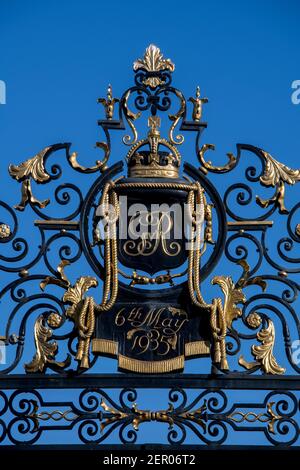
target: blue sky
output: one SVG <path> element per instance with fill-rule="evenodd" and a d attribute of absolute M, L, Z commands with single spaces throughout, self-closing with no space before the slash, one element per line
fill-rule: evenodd
<path fill-rule="evenodd" d="M 209 124 L 203 140 L 217 145 L 216 159 L 221 162 L 227 151 L 235 152 L 236 142 L 249 143 L 264 148 L 276 158 L 292 167 L 300 167 L 300 143 L 299 138 L 300 106 L 291 103 L 292 81 L 300 79 L 299 60 L 300 31 L 299 26 L 300 4 L 297 0 L 207 1 L 163 2 L 155 0 L 148 2 L 127 1 L 61 0 L 44 1 L 0 0 L 0 79 L 6 83 L 6 105 L 0 105 L 0 168 L 1 194 L 6 202 L 12 205 L 19 199 L 19 186 L 7 176 L 8 163 L 18 163 L 33 155 L 47 145 L 59 142 L 71 142 L 79 154 L 81 162 L 88 165 L 98 159 L 98 151 L 94 149 L 94 142 L 100 138 L 96 121 L 103 116 L 103 111 L 95 99 L 104 95 L 108 83 L 112 83 L 114 94 L 118 96 L 133 83 L 132 64 L 135 59 L 142 56 L 147 44 L 153 43 L 160 47 L 165 56 L 171 58 L 176 65 L 173 82 L 187 96 L 191 96 L 198 84 L 210 103 L 205 106 L 204 118 Z M 111 163 L 124 157 L 127 149 L 116 143 L 111 159 Z M 188 151 L 183 158 L 196 164 L 196 156 Z M 290 203 L 299 199 L 299 188 L 295 188 Z M 31 226 L 23 215 L 24 228 L 30 235 Z M 89 186 L 89 180 L 82 182 L 77 173 L 75 182 Z"/>

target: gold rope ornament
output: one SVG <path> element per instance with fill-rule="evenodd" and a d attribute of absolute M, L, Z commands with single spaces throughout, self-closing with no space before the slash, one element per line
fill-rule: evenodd
<path fill-rule="evenodd" d="M 92 297 L 85 298 L 82 306 L 78 315 L 77 325 L 79 336 L 78 348 L 76 358 L 80 363 L 80 367 L 86 369 L 90 368 L 89 361 L 89 354 L 91 338 L 94 332 L 95 326 L 95 312 L 102 312 L 109 311 L 113 306 L 117 298 L 118 290 L 118 270 L 116 230 L 116 225 L 120 214 L 118 197 L 114 189 L 114 182 L 110 181 L 105 186 L 102 195 L 100 204 L 103 209 L 103 215 L 108 222 L 105 227 L 104 253 L 105 275 L 102 302 L 97 305 Z M 114 213 L 115 217 L 112 221 L 108 221 L 110 204 L 114 209 Z M 67 292 L 64 297 L 64 300 L 68 300 Z"/>

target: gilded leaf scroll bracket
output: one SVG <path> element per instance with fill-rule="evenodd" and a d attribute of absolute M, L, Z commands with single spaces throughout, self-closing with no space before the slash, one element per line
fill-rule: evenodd
<path fill-rule="evenodd" d="M 247 362 L 244 358 L 242 354 L 239 359 L 239 364 L 248 370 L 251 370 L 259 368 L 266 374 L 281 375 L 285 373 L 285 368 L 281 367 L 277 362 L 273 354 L 273 350 L 275 342 L 275 330 L 274 323 L 269 319 L 267 319 L 267 324 L 266 328 L 262 328 L 257 334 L 257 339 L 261 344 L 252 346 L 251 351 L 256 361 L 251 362 Z"/>
<path fill-rule="evenodd" d="M 50 180 L 50 175 L 46 171 L 44 165 L 44 157 L 52 150 L 52 146 L 48 147 L 46 147 L 37 154 L 18 165 L 11 164 L 9 167 L 9 173 L 11 177 L 22 183 L 21 194 L 21 202 L 14 207 L 19 211 L 23 211 L 28 203 L 30 203 L 41 208 L 45 208 L 51 200 L 47 199 L 40 201 L 33 196 L 31 185 L 31 179 L 40 184 L 44 183 Z"/>
<path fill-rule="evenodd" d="M 52 336 L 52 329 L 55 329 L 61 326 L 63 322 L 63 318 L 58 314 L 52 311 L 49 315 L 40 315 L 35 322 L 34 331 L 34 337 L 36 352 L 31 362 L 24 365 L 26 373 L 43 372 L 47 366 L 54 369 L 65 369 L 71 364 L 71 356 L 68 354 L 66 359 L 62 362 L 57 362 L 55 358 L 58 348 L 56 341 L 49 342 Z"/>
<path fill-rule="evenodd" d="M 275 193 L 273 197 L 268 199 L 263 199 L 256 195 L 256 200 L 257 204 L 264 208 L 266 208 L 273 204 L 278 207 L 281 214 L 287 214 L 290 212 L 286 209 L 284 200 L 285 196 L 285 184 L 292 185 L 300 181 L 300 169 L 292 169 L 275 159 L 267 152 L 261 149 L 259 149 L 261 155 L 265 163 L 265 167 L 262 176 L 260 176 L 260 182 L 263 186 L 270 187 L 276 187 Z"/>

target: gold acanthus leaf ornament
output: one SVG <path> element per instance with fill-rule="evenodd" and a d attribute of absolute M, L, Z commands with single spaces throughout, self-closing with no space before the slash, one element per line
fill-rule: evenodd
<path fill-rule="evenodd" d="M 49 204 L 50 200 L 48 199 L 40 201 L 33 196 L 31 185 L 31 178 L 38 183 L 45 183 L 50 179 L 50 175 L 45 171 L 44 160 L 46 154 L 52 150 L 52 146 L 46 147 L 33 157 L 28 159 L 19 165 L 9 165 L 9 173 L 11 177 L 22 183 L 21 194 L 22 195 L 20 203 L 14 207 L 18 210 L 23 211 L 28 203 L 43 208 Z"/>
<path fill-rule="evenodd" d="M 257 334 L 257 339 L 263 344 L 259 345 L 253 345 L 251 349 L 252 354 L 256 360 L 252 362 L 247 362 L 241 354 L 239 360 L 239 364 L 248 370 L 251 370 L 257 368 L 261 368 L 263 372 L 270 374 L 276 375 L 280 375 L 285 373 L 285 368 L 281 367 L 277 362 L 273 354 L 273 350 L 275 341 L 275 330 L 274 323 L 268 318 L 266 328 L 262 328 Z"/>
<path fill-rule="evenodd" d="M 273 204 L 278 205 L 280 213 L 285 214 L 289 213 L 284 204 L 285 190 L 285 184 L 294 185 L 295 183 L 300 181 L 300 169 L 292 169 L 275 159 L 268 153 L 260 148 L 260 152 L 265 162 L 265 166 L 264 171 L 260 179 L 261 184 L 267 187 L 277 187 L 273 197 L 268 199 L 263 199 L 256 195 L 256 201 L 261 207 L 266 208 Z"/>
<path fill-rule="evenodd" d="M 83 299 L 86 292 L 92 287 L 97 287 L 98 283 L 95 277 L 87 276 L 81 276 L 76 282 L 74 286 L 70 286 L 63 296 L 63 301 L 72 304 L 67 308 L 66 313 L 67 316 L 75 320 L 75 315 L 76 309 L 78 305 Z"/>
<path fill-rule="evenodd" d="M 15 165 L 11 164 L 9 167 L 9 172 L 11 176 L 15 179 L 19 181 L 27 177 L 32 177 L 36 182 L 41 183 L 45 181 L 49 180 L 50 176 L 46 172 L 44 166 L 44 158 L 47 153 L 51 147 L 45 147 L 44 149 L 33 157 L 28 159 L 19 165 Z"/>
<path fill-rule="evenodd" d="M 231 328 L 233 320 L 234 320 L 241 316 L 242 312 L 241 308 L 237 307 L 237 303 L 245 303 L 246 297 L 241 288 L 237 288 L 230 276 L 215 276 L 212 280 L 212 284 L 214 285 L 216 284 L 220 286 L 222 291 L 224 295 L 224 308 L 227 328 Z"/>
<path fill-rule="evenodd" d="M 250 267 L 246 260 L 239 260 L 238 263 L 243 269 L 242 275 L 235 284 L 230 276 L 215 276 L 211 281 L 214 286 L 216 284 L 220 286 L 224 295 L 224 309 L 227 328 L 231 329 L 233 321 L 242 315 L 242 311 L 241 308 L 237 307 L 237 304 L 244 304 L 246 301 L 246 297 L 242 289 L 251 285 L 259 285 L 264 292 L 268 284 L 262 278 L 258 276 L 250 278 Z"/>
<path fill-rule="evenodd" d="M 56 341 L 49 342 L 52 336 L 52 330 L 49 326 L 53 328 L 58 328 L 62 323 L 62 317 L 53 311 L 46 320 L 45 315 L 40 315 L 35 322 L 34 331 L 34 337 L 36 349 L 36 352 L 31 362 L 25 365 L 26 373 L 43 372 L 46 366 L 48 365 L 56 368 L 63 369 L 69 366 L 71 361 L 70 355 L 68 353 L 66 360 L 62 362 L 57 362 L 55 358 L 58 348 Z"/>
<path fill-rule="evenodd" d="M 89 350 L 91 338 L 94 332 L 95 326 L 95 300 L 91 297 L 84 297 L 85 293 L 92 287 L 96 287 L 98 284 L 96 278 L 89 276 L 81 276 L 76 282 L 74 286 L 70 286 L 63 296 L 63 301 L 70 304 L 66 311 L 66 316 L 74 321 L 78 334 L 78 345 L 76 359 L 79 363 L 81 368 L 86 369 L 90 368 L 89 359 Z"/>
<path fill-rule="evenodd" d="M 146 50 L 143 58 L 138 59 L 134 62 L 133 67 L 134 71 L 141 69 L 153 73 L 168 70 L 172 72 L 175 70 L 175 66 L 170 59 L 164 59 L 163 55 L 158 47 L 152 44 L 150 44 Z M 145 79 L 143 83 L 151 88 L 155 88 L 164 82 L 157 76 L 152 76 Z"/>

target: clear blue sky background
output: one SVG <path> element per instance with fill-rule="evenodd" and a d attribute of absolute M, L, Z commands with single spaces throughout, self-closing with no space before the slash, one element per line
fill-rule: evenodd
<path fill-rule="evenodd" d="M 59 142 L 72 142 L 84 164 L 93 163 L 99 156 L 93 145 L 99 138 L 96 120 L 103 116 L 102 109 L 96 103 L 96 98 L 104 95 L 108 83 L 112 83 L 115 96 L 120 96 L 125 89 L 133 83 L 132 62 L 143 53 L 149 42 L 158 45 L 164 54 L 175 62 L 174 84 L 189 97 L 199 83 L 203 94 L 211 100 L 205 108 L 205 119 L 210 124 L 203 141 L 216 143 L 220 162 L 227 151 L 235 151 L 236 142 L 250 143 L 265 149 L 277 158 L 292 167 L 300 167 L 300 145 L 299 138 L 300 106 L 293 105 L 291 99 L 291 82 L 300 78 L 299 61 L 299 49 L 300 31 L 299 26 L 300 4 L 297 0 L 197 1 L 174 2 L 153 0 L 149 2 L 125 1 L 63 0 L 43 1 L 0 0 L 0 79 L 5 81 L 7 89 L 7 103 L 0 106 L 0 165 L 1 197 L 10 204 L 15 204 L 19 197 L 19 186 L 8 177 L 7 164 L 21 162 L 47 145 Z M 124 157 L 126 150 L 117 145 L 111 159 L 112 163 Z M 26 215 L 22 215 L 24 227 L 35 242 Z M 75 174 L 75 181 L 88 187 L 92 180 L 82 182 L 82 178 Z M 195 155 L 187 154 L 183 158 L 196 163 Z M 291 202 L 300 196 L 296 188 Z M 191 365 L 188 370 L 196 372 L 199 368 Z M 143 437 L 146 441 L 150 434 L 144 433 Z"/>

